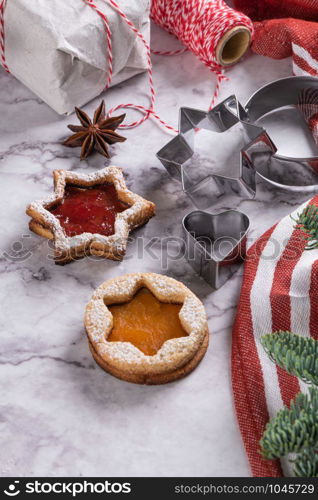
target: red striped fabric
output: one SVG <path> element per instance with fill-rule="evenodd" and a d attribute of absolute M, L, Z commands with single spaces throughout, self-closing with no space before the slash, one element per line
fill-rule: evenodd
<path fill-rule="evenodd" d="M 318 19 L 318 5 L 317 0 L 235 0 L 235 5 L 238 9 L 243 11 L 251 18 L 257 21 L 273 18 L 281 18 L 292 17 L 315 21 Z"/>
<path fill-rule="evenodd" d="M 290 251 L 299 247 L 304 248 L 306 242 L 300 238 L 297 230 L 290 238 L 280 259 L 277 263 L 275 270 L 273 283 L 270 297 L 272 313 L 272 331 L 283 330 L 291 330 L 291 304 L 289 292 L 291 284 L 292 274 L 297 262 L 297 251 L 294 258 L 290 258 Z M 277 372 L 282 400 L 285 405 L 289 405 L 290 400 L 298 393 L 300 389 L 297 378 L 291 376 L 279 367 L 277 367 Z"/>
<path fill-rule="evenodd" d="M 318 4 L 317 0 L 266 0 L 235 0 L 235 6 L 249 16 L 254 22 L 255 34 L 252 48 L 256 53 L 276 59 L 292 56 L 293 60 L 293 71 L 295 75 L 305 75 L 318 76 Z"/>
<path fill-rule="evenodd" d="M 232 345 L 232 381 L 235 405 L 238 419 L 243 439 L 251 466 L 253 475 L 276 477 L 282 474 L 279 462 L 274 463 L 263 460 L 259 454 L 259 448 L 258 444 L 265 426 L 269 418 L 266 401 L 264 381 L 262 375 L 262 370 L 257 351 L 255 338 L 253 334 L 253 324 L 252 319 L 250 297 L 252 286 L 256 278 L 259 257 L 272 234 L 274 227 L 259 239 L 248 252 L 246 266 L 249 271 L 245 273 L 242 287 L 241 296 L 237 312 L 237 317 L 234 327 Z"/>
<path fill-rule="evenodd" d="M 232 379 L 234 398 L 238 421 L 253 475 L 257 477 L 278 477 L 283 475 L 290 476 L 292 472 L 287 458 L 281 461 L 268 461 L 263 459 L 260 453 L 259 443 L 267 421 L 285 404 L 289 405 L 290 401 L 299 391 L 304 389 L 304 384 L 277 367 L 268 357 L 261 346 L 260 339 L 262 335 L 279 329 L 290 330 L 298 334 L 318 338 L 318 250 L 305 250 L 306 243 L 302 232 L 294 228 L 295 221 L 288 215 L 263 235 L 248 251 L 246 260 L 241 294 L 233 331 L 232 352 Z M 306 203 L 293 213 L 293 218 L 305 208 Z M 308 203 L 318 205 L 318 195 Z"/>
<path fill-rule="evenodd" d="M 242 11 L 254 21 L 254 28 L 255 32 L 252 47 L 255 53 L 275 59 L 280 59 L 288 57 L 292 57 L 292 71 L 295 76 L 309 76 L 318 77 L 318 0 L 234 0 L 235 7 Z M 304 100 L 298 108 L 304 112 L 305 118 L 312 133 L 314 140 L 318 145 L 318 93 L 311 95 L 311 106 L 308 106 L 308 101 Z"/>
<path fill-rule="evenodd" d="M 299 96 L 298 102 L 298 106 L 304 117 L 312 133 L 315 142 L 318 146 L 318 90 L 313 88 L 309 89 L 307 88 L 302 91 Z"/>
<path fill-rule="evenodd" d="M 301 57 L 294 53 L 293 56 L 293 71 L 296 77 L 297 76 L 305 76 L 307 75 L 316 77 L 317 75 L 317 70 L 312 67 L 303 57 Z"/>

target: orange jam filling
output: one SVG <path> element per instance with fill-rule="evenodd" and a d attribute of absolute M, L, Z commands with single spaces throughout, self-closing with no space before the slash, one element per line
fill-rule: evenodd
<path fill-rule="evenodd" d="M 179 315 L 182 305 L 176 304 L 171 304 L 160 302 L 147 288 L 142 288 L 136 294 L 129 303 L 107 306 L 113 317 L 113 328 L 107 340 L 113 342 L 130 342 L 145 354 L 151 356 L 156 354 L 166 340 L 187 336 L 187 334 L 180 322 Z"/>

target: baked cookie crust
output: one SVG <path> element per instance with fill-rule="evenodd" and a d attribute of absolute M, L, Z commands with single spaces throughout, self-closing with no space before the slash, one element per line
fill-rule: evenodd
<path fill-rule="evenodd" d="M 207 321 L 204 307 L 200 300 L 184 285 L 172 278 L 163 275 L 152 273 L 132 273 L 107 281 L 97 288 L 87 306 L 84 321 L 91 352 L 95 360 L 103 369 L 116 377 L 130 382 L 149 385 L 166 383 L 183 377 L 192 371 L 202 359 L 208 347 L 209 338 Z M 179 317 L 187 336 L 167 340 L 154 356 L 147 356 L 130 342 L 109 342 L 107 338 L 113 328 L 113 317 L 107 306 L 127 302 L 131 300 L 139 289 L 145 287 L 149 289 L 160 302 L 182 304 Z"/>
<path fill-rule="evenodd" d="M 58 170 L 53 171 L 54 187 L 54 193 L 46 199 L 32 202 L 27 207 L 26 212 L 31 218 L 29 225 L 30 230 L 43 237 L 50 239 L 54 242 L 54 259 L 56 264 L 64 264 L 83 257 L 92 255 L 114 260 L 122 260 L 126 250 L 129 233 L 136 228 L 146 224 L 155 213 L 155 205 L 151 202 L 132 192 L 127 188 L 121 168 L 110 166 L 91 174 L 80 174 L 72 171 Z M 48 210 L 63 200 L 66 185 L 81 187 L 93 187 L 105 183 L 112 183 L 115 188 L 119 199 L 129 207 L 116 215 L 114 235 L 106 236 L 100 234 L 84 233 L 73 236 L 67 236 L 58 219 Z"/>

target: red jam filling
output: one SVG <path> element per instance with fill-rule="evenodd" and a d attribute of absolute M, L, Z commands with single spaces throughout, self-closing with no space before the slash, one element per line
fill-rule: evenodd
<path fill-rule="evenodd" d="M 81 234 L 85 232 L 99 234 L 107 236 L 114 234 L 114 229 L 116 214 L 122 212 L 129 207 L 119 200 L 114 184 L 106 183 L 89 188 L 81 188 L 74 186 L 66 185 L 64 197 L 60 204 L 49 211 L 59 219 L 61 225 L 64 229 L 67 236 L 73 236 Z"/>

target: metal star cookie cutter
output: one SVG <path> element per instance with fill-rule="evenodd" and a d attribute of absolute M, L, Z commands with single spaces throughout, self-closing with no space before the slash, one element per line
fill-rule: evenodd
<path fill-rule="evenodd" d="M 220 288 L 233 274 L 245 256 L 247 239 L 250 223 L 248 216 L 241 212 L 236 210 L 228 210 L 217 214 L 213 214 L 199 210 L 194 210 L 184 217 L 182 223 L 186 241 L 186 256 L 189 263 L 200 276 L 210 285 L 215 289 Z"/>
<path fill-rule="evenodd" d="M 156 155 L 172 178 L 181 181 L 183 191 L 190 196 L 195 205 L 199 208 L 208 208 L 223 194 L 234 194 L 251 198 L 255 197 L 256 187 L 255 175 L 256 171 L 256 164 L 268 159 L 276 152 L 276 148 L 263 128 L 248 122 L 247 114 L 234 95 L 232 95 L 208 112 L 196 109 L 181 107 L 179 117 L 179 127 L 180 133 L 169 142 Z M 222 170 L 218 172 L 209 163 L 207 171 L 202 175 L 198 171 L 195 156 L 195 141 L 197 129 L 204 129 L 211 132 L 211 137 L 215 142 L 226 138 L 222 135 L 229 131 L 238 135 L 242 143 L 238 156 L 234 166 L 235 172 L 230 172 L 227 164 L 222 165 Z"/>
<path fill-rule="evenodd" d="M 299 101 L 301 95 L 305 96 L 310 94 L 311 91 L 318 90 L 318 78 L 306 76 L 293 76 L 274 81 L 262 87 L 253 94 L 245 106 L 246 118 L 250 123 L 256 123 L 267 115 L 277 113 L 281 119 L 285 110 L 292 109 L 299 109 L 300 102 Z M 318 153 L 306 158 L 301 157 L 285 156 L 277 153 L 267 158 L 267 161 L 260 162 L 256 165 L 257 173 L 262 179 L 279 188 L 287 189 L 291 191 L 299 191 L 304 192 L 317 191 L 318 187 Z M 299 111 L 299 116 L 305 129 L 309 128 L 304 118 Z M 301 104 L 306 105 L 306 101 Z"/>

